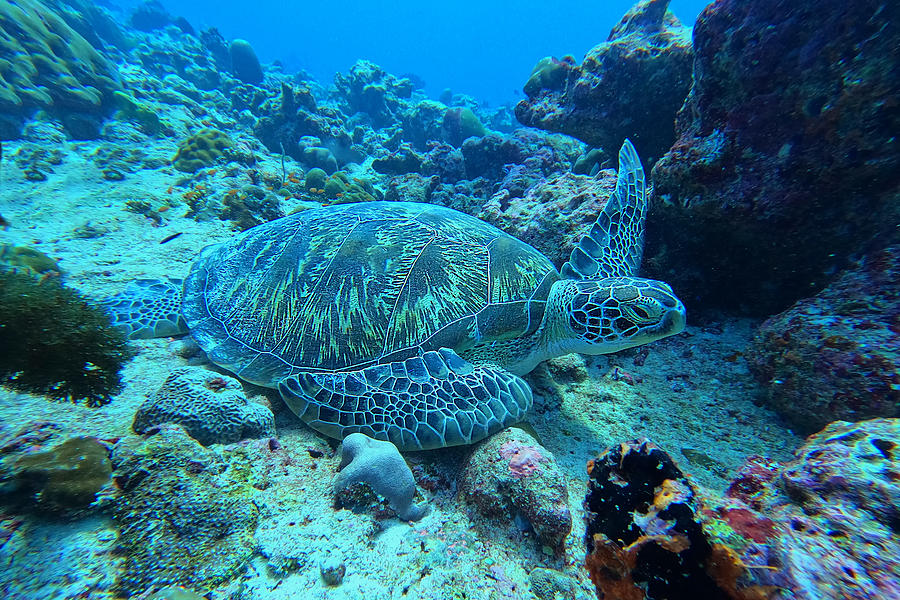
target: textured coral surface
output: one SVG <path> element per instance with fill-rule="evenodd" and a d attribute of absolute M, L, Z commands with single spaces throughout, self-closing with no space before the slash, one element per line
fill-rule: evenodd
<path fill-rule="evenodd" d="M 692 57 L 690 33 L 668 9 L 669 0 L 644 0 L 634 6 L 611 32 L 607 41 L 589 51 L 580 66 L 571 61 L 544 58 L 537 66 L 525 86 L 526 99 L 516 105 L 516 117 L 522 124 L 571 135 L 589 144 L 600 147 L 612 156 L 624 138 L 630 138 L 650 166 L 670 147 L 674 137 L 674 117 L 689 89 Z"/>

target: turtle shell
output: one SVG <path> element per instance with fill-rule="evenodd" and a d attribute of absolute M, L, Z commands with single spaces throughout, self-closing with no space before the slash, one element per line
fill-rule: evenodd
<path fill-rule="evenodd" d="M 302 212 L 249 229 L 228 241 L 205 248 L 184 283 L 182 311 L 191 333 L 212 361 L 257 385 L 272 386 L 288 375 L 304 371 L 345 371 L 408 358 L 422 351 L 446 347 L 461 350 L 480 342 L 510 338 L 534 332 L 540 324 L 550 287 L 560 276 L 550 261 L 534 248 L 473 217 L 451 209 L 427 204 L 396 202 L 371 202 L 331 206 Z"/>

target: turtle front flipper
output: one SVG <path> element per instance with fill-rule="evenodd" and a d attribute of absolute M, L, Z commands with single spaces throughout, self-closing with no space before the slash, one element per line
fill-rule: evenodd
<path fill-rule="evenodd" d="M 360 432 L 377 439 L 390 441 L 403 451 L 432 449 L 447 446 L 470 444 L 485 438 L 521 420 L 532 405 L 532 391 L 522 379 L 495 365 L 473 365 L 463 360 L 452 350 L 442 348 L 407 360 L 376 365 L 354 372 L 307 372 L 288 377 L 279 382 L 278 389 L 288 405 L 304 422 L 325 435 L 340 439 L 352 433 Z"/>
<path fill-rule="evenodd" d="M 188 333 L 188 327 L 181 313 L 182 280 L 160 280 L 142 279 L 132 281 L 122 292 L 104 300 L 101 304 L 110 316 L 112 325 L 123 330 L 129 339 L 144 339 L 182 335 Z"/>
<path fill-rule="evenodd" d="M 643 250 L 644 224 L 648 201 L 645 174 L 636 151 L 630 141 L 626 139 L 619 153 L 619 167 L 616 188 L 590 230 L 572 251 L 569 261 L 564 264 L 560 272 L 563 277 L 574 280 L 630 276 L 636 275 L 642 259 Z"/>

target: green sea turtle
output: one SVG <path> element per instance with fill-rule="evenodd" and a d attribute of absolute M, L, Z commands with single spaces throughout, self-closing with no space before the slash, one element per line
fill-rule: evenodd
<path fill-rule="evenodd" d="M 356 432 L 392 442 L 403 451 L 474 443 L 522 419 L 532 404 L 532 391 L 521 378 L 542 360 L 572 352 L 595 354 L 610 353 L 679 333 L 685 325 L 685 308 L 666 283 L 635 277 L 641 260 L 647 193 L 643 169 L 631 143 L 626 140 L 619 155 L 617 188 L 589 233 L 582 239 L 560 271 L 536 249 L 471 216 L 441 206 L 404 202 L 372 202 L 336 205 L 305 211 L 255 227 L 225 242 L 204 248 L 184 281 L 139 281 L 106 302 L 114 321 L 134 338 L 166 336 L 190 332 L 211 361 L 253 384 L 277 388 L 291 410 L 317 431 L 337 439 Z"/>

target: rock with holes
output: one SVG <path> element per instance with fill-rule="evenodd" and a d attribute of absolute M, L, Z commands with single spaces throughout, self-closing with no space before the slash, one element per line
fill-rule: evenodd
<path fill-rule="evenodd" d="M 789 579 L 796 599 L 831 599 L 900 598 L 900 536 L 900 419 L 876 419 L 858 423 L 838 421 L 808 439 L 805 445 L 797 451 L 795 460 L 784 467 L 777 481 L 777 493 L 770 501 L 769 515 L 779 526 L 781 534 L 775 542 L 776 561 Z"/>
<path fill-rule="evenodd" d="M 132 426 L 135 432 L 143 433 L 163 423 L 175 423 L 183 426 L 189 435 L 204 445 L 233 443 L 245 438 L 269 437 L 275 435 L 274 416 L 269 408 L 247 400 L 241 385 L 236 379 L 199 367 L 184 367 L 172 371 L 160 389 L 145 401 L 138 410 Z"/>

